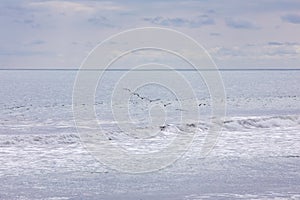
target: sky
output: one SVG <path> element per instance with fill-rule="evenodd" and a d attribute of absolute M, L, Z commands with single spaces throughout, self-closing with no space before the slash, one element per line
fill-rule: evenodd
<path fill-rule="evenodd" d="M 179 31 L 192 37 L 206 49 L 219 68 L 300 68 L 300 0 L 254 0 L 250 1 L 236 0 L 191 0 L 181 1 L 177 0 L 151 1 L 124 0 L 114 1 L 81 0 L 73 1 L 30 1 L 2 0 L 0 6 L 0 69 L 21 68 L 78 68 L 91 50 L 98 44 L 110 36 L 129 29 L 144 27 L 164 27 Z"/>

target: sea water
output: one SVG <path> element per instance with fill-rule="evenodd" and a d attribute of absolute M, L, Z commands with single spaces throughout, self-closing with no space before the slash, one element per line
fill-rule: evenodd
<path fill-rule="evenodd" d="M 99 125 L 111 141 L 131 152 L 149 152 L 159 150 L 174 133 L 196 133 L 192 144 L 182 157 L 168 167 L 154 172 L 141 174 L 127 174 L 111 168 L 95 158 L 84 146 L 76 129 L 73 113 L 74 106 L 88 106 L 86 105 L 73 105 L 72 95 L 77 70 L 0 70 L 0 177 L 2 185 L 0 192 L 0 199 L 67 199 L 71 198 L 108 199 L 133 199 L 137 198 L 148 199 L 216 199 L 249 199 L 300 198 L 300 133 L 300 70 L 224 70 L 220 71 L 226 94 L 226 113 L 221 134 L 214 148 L 205 159 L 200 154 L 203 136 L 210 127 L 209 121 L 212 110 L 211 97 L 205 81 L 197 71 L 180 71 L 190 84 L 195 95 L 194 99 L 179 99 L 171 89 L 151 84 L 137 89 L 122 85 L 124 91 L 128 91 L 130 99 L 120 99 L 116 102 L 112 102 L 113 90 L 125 71 L 107 71 L 99 81 L 95 94 L 94 109 Z M 127 107 L 131 118 L 127 121 L 136 121 L 144 129 L 152 118 L 148 110 L 151 105 L 162 106 L 168 115 L 158 128 L 162 128 L 161 134 L 140 143 L 136 143 L 136 134 L 124 135 L 117 126 L 118 122 L 112 112 L 112 106 Z M 199 114 L 197 119 L 188 124 L 180 124 L 181 105 L 185 101 L 198 104 Z M 162 77 L 167 76 L 167 72 L 163 72 Z"/>

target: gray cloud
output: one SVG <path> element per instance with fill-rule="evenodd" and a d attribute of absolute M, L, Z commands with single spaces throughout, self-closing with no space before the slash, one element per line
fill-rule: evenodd
<path fill-rule="evenodd" d="M 33 56 L 40 55 L 45 56 L 54 55 L 54 53 L 50 52 L 35 51 L 27 50 L 16 50 L 10 51 L 4 50 L 0 50 L 0 56 Z"/>
<path fill-rule="evenodd" d="M 259 29 L 259 27 L 255 24 L 249 21 L 245 20 L 227 19 L 226 21 L 226 25 L 231 28 L 240 29 Z"/>
<path fill-rule="evenodd" d="M 273 41 L 266 43 L 271 46 L 292 46 L 299 45 L 299 43 L 295 42 L 280 42 Z"/>
<path fill-rule="evenodd" d="M 295 24 L 300 24 L 300 15 L 294 14 L 287 14 L 289 15 L 285 15 L 280 18 L 283 20 L 283 21 Z"/>
<path fill-rule="evenodd" d="M 220 33 L 212 32 L 214 33 L 210 33 L 210 36 L 221 36 L 221 34 Z"/>
<path fill-rule="evenodd" d="M 27 44 L 30 46 L 32 45 L 33 46 L 41 45 L 47 43 L 43 40 L 35 40 Z"/>
<path fill-rule="evenodd" d="M 106 27 L 110 28 L 108 27 L 114 27 L 114 26 L 106 17 L 102 16 L 98 16 L 96 17 L 92 17 L 87 20 L 90 23 L 96 26 Z"/>
<path fill-rule="evenodd" d="M 299 54 L 298 48 L 300 47 L 299 43 L 295 42 L 283 42 L 271 41 L 273 42 L 263 43 L 256 43 L 236 46 L 230 47 L 220 47 L 212 48 L 209 52 L 220 58 L 228 58 L 241 57 L 254 59 L 259 58 L 259 59 L 270 58 L 276 59 L 283 58 L 297 58 Z"/>
<path fill-rule="evenodd" d="M 281 42 L 280 42 L 268 42 L 268 45 L 273 46 L 280 46 L 285 44 Z"/>
<path fill-rule="evenodd" d="M 192 19 L 180 18 L 179 17 L 173 18 L 168 18 L 157 16 L 159 17 L 151 18 L 144 18 L 144 20 L 157 25 L 179 27 L 188 27 L 193 28 L 200 27 L 206 25 L 211 25 L 215 24 L 215 20 L 207 15 L 201 15 Z"/>
<path fill-rule="evenodd" d="M 24 24 L 31 27 L 32 28 L 39 28 L 42 26 L 38 23 L 37 23 L 32 19 L 16 19 L 12 21 L 15 23 L 20 24 Z"/>
<path fill-rule="evenodd" d="M 222 47 L 218 49 L 216 53 L 216 55 L 224 57 L 225 55 L 225 57 L 229 56 L 230 57 L 234 57 L 245 56 L 244 52 L 239 49 L 230 48 L 224 47 Z"/>
<path fill-rule="evenodd" d="M 271 56 L 296 56 L 299 54 L 293 49 L 277 49 L 270 52 L 267 52 L 266 55 Z"/>

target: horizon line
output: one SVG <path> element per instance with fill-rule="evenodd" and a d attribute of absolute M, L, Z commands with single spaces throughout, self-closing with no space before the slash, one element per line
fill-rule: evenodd
<path fill-rule="evenodd" d="M 300 68 L 226 68 L 210 69 L 206 68 L 200 69 L 188 69 L 182 68 L 162 69 L 156 69 L 152 68 L 146 69 L 136 69 L 124 68 L 104 69 L 94 69 L 66 68 L 0 68 L 0 71 L 300 71 Z"/>

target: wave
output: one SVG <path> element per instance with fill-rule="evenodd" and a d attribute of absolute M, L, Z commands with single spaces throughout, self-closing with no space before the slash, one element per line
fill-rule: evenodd
<path fill-rule="evenodd" d="M 1 140 L 0 141 L 0 147 L 10 146 L 15 145 L 34 145 L 32 146 L 39 145 L 49 145 L 47 144 L 54 145 L 60 145 L 62 144 L 67 145 L 74 144 L 78 144 L 80 141 L 79 135 L 76 133 L 65 133 L 63 134 L 27 134 L 7 135 L 0 135 Z"/>
<path fill-rule="evenodd" d="M 226 118 L 222 126 L 222 131 L 231 131 L 229 132 L 238 131 L 240 132 L 245 131 L 255 131 L 260 129 L 279 130 L 285 130 L 289 129 L 300 130 L 300 116 L 275 116 L 253 117 L 234 117 Z M 80 138 L 79 134 L 75 132 L 71 133 L 52 133 L 54 132 L 46 134 L 4 134 L 0 135 L 0 147 L 15 145 L 49 145 L 47 144 L 56 145 L 67 145 L 80 144 Z M 164 125 L 159 127 L 162 133 L 163 134 L 168 135 L 174 133 L 187 133 L 196 131 L 202 133 L 208 130 L 211 126 L 215 125 L 213 123 L 206 121 L 200 121 L 200 122 L 181 125 L 170 124 Z M 108 134 L 108 139 L 111 140 L 111 138 L 116 139 L 122 139 L 120 132 L 115 131 L 111 130 Z M 115 124 L 115 121 L 110 123 Z"/>
<path fill-rule="evenodd" d="M 221 125 L 223 131 L 248 131 L 260 129 L 277 129 L 296 128 L 300 128 L 300 116 L 296 115 L 289 115 L 285 116 L 264 116 L 256 117 L 258 116 L 252 117 L 229 117 L 225 119 Z M 172 125 L 167 125 L 161 126 L 161 130 L 166 131 L 174 131 L 174 126 L 178 128 L 182 131 L 187 131 L 195 129 L 199 129 L 201 131 L 207 131 L 210 127 L 216 125 L 208 121 L 201 121 L 199 122 L 186 124 L 182 126 Z"/>
<path fill-rule="evenodd" d="M 300 116 L 294 115 L 290 115 L 288 116 L 273 116 L 253 117 L 235 117 L 230 119 L 226 119 L 223 126 L 225 130 L 233 131 L 232 130 L 238 131 L 253 129 L 263 129 L 284 128 L 293 128 L 300 126 Z"/>

